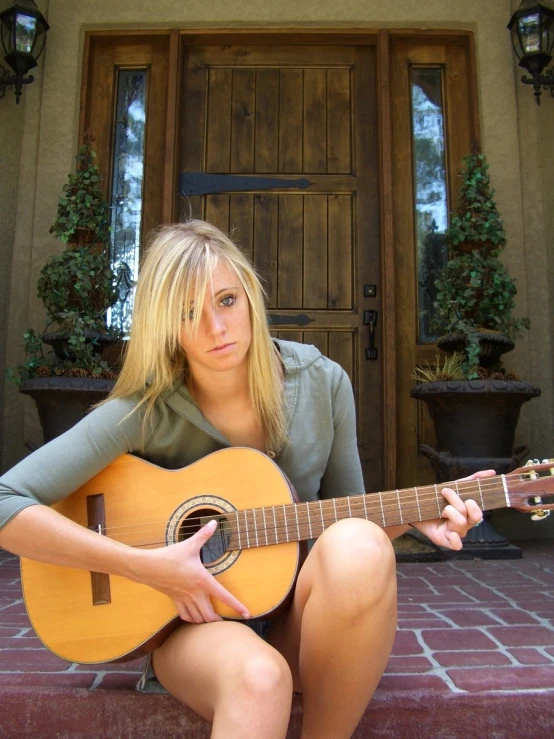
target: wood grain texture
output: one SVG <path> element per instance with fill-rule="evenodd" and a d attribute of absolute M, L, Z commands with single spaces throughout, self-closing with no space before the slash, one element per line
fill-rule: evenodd
<path fill-rule="evenodd" d="M 182 502 L 196 496 L 217 496 L 230 502 L 236 509 L 287 504 L 293 501 L 289 485 L 277 466 L 261 453 L 248 449 L 232 449 L 216 453 L 182 470 L 169 471 L 129 455 L 122 456 L 67 499 L 53 506 L 57 511 L 83 526 L 87 526 L 87 497 L 101 492 L 104 497 L 106 514 L 106 534 L 130 546 L 152 547 L 168 545 L 166 525 Z M 111 604 L 93 606 L 90 573 L 82 570 L 51 565 L 23 559 L 21 564 L 24 599 L 31 622 L 38 636 L 55 654 L 70 661 L 82 663 L 97 663 L 131 657 L 142 644 L 148 652 L 147 642 L 177 617 L 176 608 L 170 598 L 148 587 L 110 574 Z M 281 605 L 293 586 L 299 561 L 299 546 L 293 543 L 276 547 L 268 546 L 243 551 L 232 567 L 215 577 L 250 609 L 253 616 L 268 614 Z M 222 616 L 238 618 L 237 614 L 218 600 L 213 605 Z M 240 481 L 233 493 L 231 480 Z M 280 590 L 270 595 L 267 585 Z M 197 507 L 207 507 L 200 500 Z"/>

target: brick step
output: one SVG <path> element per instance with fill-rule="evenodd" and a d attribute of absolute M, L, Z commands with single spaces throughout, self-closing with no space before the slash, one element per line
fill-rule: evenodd
<path fill-rule="evenodd" d="M 111 737 L 119 739 L 210 739 L 210 725 L 170 696 L 138 694 L 128 689 L 101 690 L 3 687 L 0 691 L 0 736 L 4 739 L 40 738 L 45 739 L 96 739 Z M 554 721 L 551 692 L 507 694 L 482 693 L 473 695 L 419 691 L 389 693 L 382 690 L 375 695 L 352 739 L 398 739 L 404 737 L 434 739 L 466 739 L 470 737 L 485 736 L 497 739 L 520 737 L 527 739 L 543 739 L 554 734 Z M 295 697 L 287 739 L 300 738 L 301 700 Z"/>

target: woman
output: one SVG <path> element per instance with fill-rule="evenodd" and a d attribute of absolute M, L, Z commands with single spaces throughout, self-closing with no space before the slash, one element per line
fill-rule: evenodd
<path fill-rule="evenodd" d="M 293 690 L 303 692 L 303 738 L 350 737 L 380 680 L 392 647 L 396 622 L 395 558 L 390 540 L 408 530 L 406 525 L 384 530 L 367 521 L 353 518 L 333 524 L 317 539 L 300 571 L 291 608 L 270 625 L 265 639 L 241 621 L 223 621 L 215 612 L 210 597 L 217 597 L 247 620 L 249 610 L 211 576 L 200 562 L 199 551 L 215 530 L 212 521 L 186 541 L 158 549 L 138 550 L 98 535 L 62 517 L 47 505 L 71 493 L 123 452 L 133 452 L 160 466 L 178 469 L 224 446 L 248 446 L 268 453 L 290 478 L 302 501 L 364 492 L 357 447 L 352 389 L 345 371 L 312 347 L 270 339 L 260 280 L 237 247 L 219 230 L 201 220 L 160 228 L 149 246 L 139 279 L 131 335 L 124 366 L 110 399 L 65 434 L 46 445 L 4 475 L 0 483 L 0 545 L 17 554 L 47 562 L 120 575 L 154 588 L 173 598 L 183 623 L 151 656 L 154 673 L 168 691 L 213 723 L 213 737 L 285 737 Z M 414 524 L 437 544 L 458 550 L 469 527 L 481 521 L 482 513 L 474 501 L 463 502 L 452 490 L 442 491 L 448 503 L 440 520 Z"/>

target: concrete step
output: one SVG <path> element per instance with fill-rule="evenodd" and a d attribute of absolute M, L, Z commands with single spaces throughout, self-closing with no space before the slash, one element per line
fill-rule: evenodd
<path fill-rule="evenodd" d="M 554 549 L 551 542 L 523 544 L 523 559 L 510 561 L 463 561 L 398 564 L 399 627 L 391 658 L 372 702 L 353 737 L 421 737 L 443 739 L 478 737 L 541 739 L 554 735 Z M 0 551 L 0 739 L 38 737 L 42 739 L 115 737 L 126 739 L 186 737 L 192 739 L 210 737 L 210 725 L 168 695 L 135 693 L 134 687 L 141 670 L 141 662 L 89 666 L 66 663 L 48 652 L 33 634 L 22 602 L 17 558 Z M 300 737 L 301 701 L 295 697 L 287 739 Z"/>

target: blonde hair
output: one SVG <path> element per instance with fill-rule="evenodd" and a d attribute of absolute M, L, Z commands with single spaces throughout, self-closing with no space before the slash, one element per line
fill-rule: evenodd
<path fill-rule="evenodd" d="M 214 269 L 221 264 L 237 274 L 249 301 L 252 335 L 248 356 L 249 390 L 255 412 L 265 431 L 269 448 L 279 448 L 286 438 L 286 431 L 282 377 L 268 326 L 264 292 L 254 268 L 233 241 L 217 228 L 201 220 L 191 220 L 184 223 L 162 226 L 151 235 L 141 268 L 136 292 L 131 331 L 124 363 L 110 398 L 124 398 L 138 393 L 142 396 L 137 408 L 145 406 L 143 426 L 144 431 L 157 398 L 187 374 L 188 368 L 185 354 L 179 342 L 182 320 L 188 321 L 193 332 L 199 327 L 200 314 L 208 285 L 212 284 Z M 194 306 L 189 318 L 188 305 Z"/>

